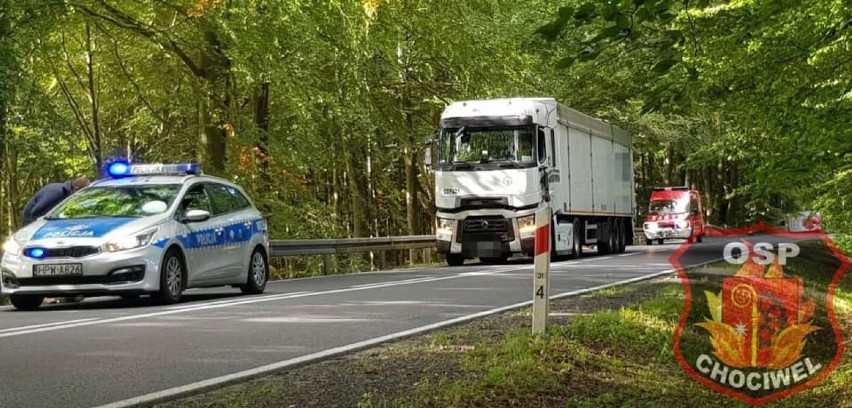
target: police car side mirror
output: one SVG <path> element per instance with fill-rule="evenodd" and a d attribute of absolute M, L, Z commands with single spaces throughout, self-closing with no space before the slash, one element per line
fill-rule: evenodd
<path fill-rule="evenodd" d="M 183 222 L 202 222 L 208 220 L 210 217 L 210 212 L 203 210 L 190 210 L 186 212 L 183 218 Z"/>

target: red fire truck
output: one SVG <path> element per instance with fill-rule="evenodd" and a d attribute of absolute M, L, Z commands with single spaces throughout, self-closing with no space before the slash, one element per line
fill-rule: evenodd
<path fill-rule="evenodd" d="M 648 212 L 643 227 L 647 245 L 651 245 L 655 239 L 661 245 L 668 239 L 686 239 L 690 242 L 701 242 L 705 233 L 704 212 L 699 192 L 688 187 L 655 187 L 651 193 Z"/>

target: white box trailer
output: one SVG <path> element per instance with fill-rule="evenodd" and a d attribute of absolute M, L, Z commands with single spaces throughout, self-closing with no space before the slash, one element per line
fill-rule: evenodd
<path fill-rule="evenodd" d="M 628 133 L 606 122 L 560 104 L 553 98 L 511 98 L 454 102 L 445 108 L 437 134 L 431 140 L 427 163 L 435 176 L 436 232 L 438 251 L 446 255 L 449 265 L 461 265 L 465 259 L 478 258 L 486 262 L 500 262 L 516 254 L 532 255 L 534 247 L 534 213 L 544 207 L 550 207 L 553 215 L 552 255 L 578 257 L 586 246 L 594 245 L 600 253 L 619 253 L 632 243 L 635 206 L 631 137 Z"/>

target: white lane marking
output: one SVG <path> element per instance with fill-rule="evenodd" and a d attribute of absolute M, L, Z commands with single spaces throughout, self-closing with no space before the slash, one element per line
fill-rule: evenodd
<path fill-rule="evenodd" d="M 265 374 L 288 367 L 315 361 L 373 346 L 386 342 L 426 332 L 432 330 L 523 307 L 532 304 L 531 300 L 459 317 L 415 328 L 346 345 L 246 370 L 152 393 L 99 406 L 95 408 L 122 408 L 142 404 L 150 404 L 184 394 L 210 388 L 234 381 L 243 380 Z M 561 293 L 549 298 L 553 299 L 578 295 L 608 288 L 637 282 L 668 274 L 675 273 L 673 269 L 584 289 Z"/>
<path fill-rule="evenodd" d="M 189 304 L 173 306 L 166 309 L 168 310 L 177 310 L 209 305 L 224 304 L 240 300 L 241 299 L 228 299 L 224 300 L 207 302 L 199 304 Z M 297 294 L 308 293 L 307 291 L 301 291 L 297 292 L 290 292 L 282 294 L 270 295 L 263 296 L 252 298 L 256 300 L 259 299 L 275 298 L 287 295 L 293 295 Z"/>
<path fill-rule="evenodd" d="M 398 283 L 393 281 L 368 287 L 350 288 L 337 289 L 319 292 L 290 293 L 258 298 L 252 298 L 224 303 L 213 303 L 172 310 L 168 310 L 143 314 L 101 319 L 93 321 L 80 322 L 23 330 L 7 333 L 0 333 L 0 338 L 10 337 L 35 333 L 80 327 L 112 323 L 189 312 L 213 309 L 241 305 L 296 298 L 340 293 L 363 290 L 437 281 L 460 278 L 466 276 L 460 274 L 448 276 L 439 277 L 413 282 L 402 282 Z M 501 273 L 498 271 L 494 271 L 489 274 Z"/>
<path fill-rule="evenodd" d="M 98 319 L 91 321 L 70 321 L 46 327 L 37 327 L 29 329 L 17 328 L 14 332 L 0 333 L 0 338 L 10 337 L 29 334 L 101 324 L 105 324 L 182 313 L 271 301 L 339 293 L 389 287 L 410 284 L 431 282 L 466 277 L 499 274 L 511 271 L 517 271 L 532 270 L 532 265 L 525 266 L 520 268 L 516 265 L 497 268 L 490 271 L 482 271 L 459 273 L 454 275 L 415 280 L 382 282 L 366 287 L 354 287 L 316 292 L 295 292 L 240 300 L 212 302 L 157 312 L 111 318 Z M 583 260 L 577 260 L 556 264 L 567 266 L 592 260 L 605 259 L 603 258 L 590 258 Z M 476 275 L 467 275 L 475 272 Z"/>
<path fill-rule="evenodd" d="M 402 280 L 391 281 L 385 282 L 377 282 L 364 284 L 354 285 L 350 286 L 350 288 L 361 288 L 372 287 L 378 285 L 389 283 L 412 283 L 427 280 L 434 278 L 435 277 L 423 277 L 419 278 L 415 278 Z"/>
<path fill-rule="evenodd" d="M 66 324 L 83 322 L 97 320 L 97 318 L 87 318 L 85 319 L 80 319 L 68 321 L 64 321 L 33 325 L 16 327 L 4 329 L 0 330 L 0 333 L 5 333 L 17 331 L 22 330 L 33 329 L 37 328 L 54 326 Z"/>
<path fill-rule="evenodd" d="M 641 254 L 638 252 L 631 252 L 633 253 L 629 253 L 617 255 L 619 257 L 624 257 L 636 255 Z"/>

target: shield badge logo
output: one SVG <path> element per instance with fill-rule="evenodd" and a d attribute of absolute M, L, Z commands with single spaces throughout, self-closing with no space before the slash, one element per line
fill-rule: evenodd
<path fill-rule="evenodd" d="M 753 405 L 762 405 L 818 385 L 839 366 L 844 350 L 843 336 L 834 312 L 834 290 L 849 267 L 849 261 L 822 232 L 789 233 L 761 224 L 748 229 L 717 231 L 718 238 L 704 243 L 685 243 L 670 257 L 683 285 L 685 302 L 673 339 L 673 350 L 680 367 L 692 378 L 718 392 Z M 696 256 L 710 257 L 710 261 L 699 267 L 684 268 L 681 261 L 689 258 L 692 265 Z"/>

